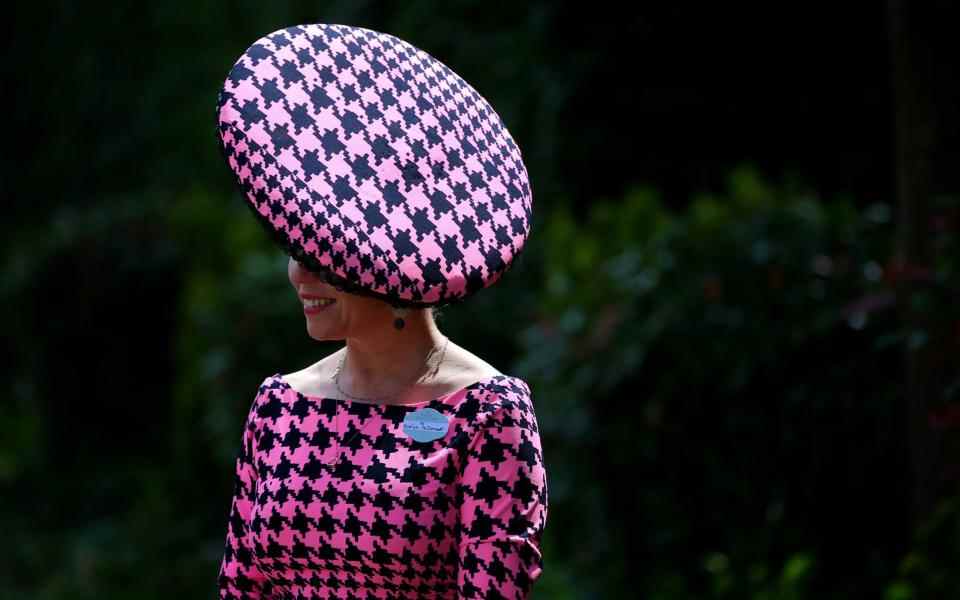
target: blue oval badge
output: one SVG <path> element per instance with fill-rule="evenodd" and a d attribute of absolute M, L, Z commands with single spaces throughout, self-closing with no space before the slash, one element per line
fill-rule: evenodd
<path fill-rule="evenodd" d="M 447 433 L 449 425 L 448 418 L 433 408 L 422 408 L 407 414 L 404 419 L 403 424 L 403 431 L 410 437 L 418 442 L 426 442 L 435 440 L 441 438 Z"/>

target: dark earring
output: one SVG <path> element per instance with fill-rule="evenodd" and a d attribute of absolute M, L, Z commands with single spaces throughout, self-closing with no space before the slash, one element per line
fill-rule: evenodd
<path fill-rule="evenodd" d="M 403 308 L 399 308 L 395 307 L 393 311 L 395 317 L 394 324 L 395 329 L 400 330 L 404 329 L 405 323 L 403 317 L 406 313 L 407 309 Z"/>

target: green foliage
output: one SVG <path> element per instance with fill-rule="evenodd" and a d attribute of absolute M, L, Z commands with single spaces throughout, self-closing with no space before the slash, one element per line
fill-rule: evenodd
<path fill-rule="evenodd" d="M 871 474 L 872 464 L 897 464 L 889 440 L 904 434 L 898 421 L 899 349 L 911 339 L 896 321 L 884 266 L 892 250 L 887 205 L 874 205 L 860 212 L 847 200 L 825 202 L 791 183 L 777 186 L 763 180 L 753 169 L 744 166 L 732 173 L 725 195 L 699 195 L 682 215 L 666 212 L 652 189 L 636 188 L 622 202 L 594 204 L 582 219 L 563 207 L 550 214 L 539 238 L 543 263 L 536 265 L 543 285 L 532 323 L 522 332 L 523 347 L 515 365 L 536 391 L 548 465 L 564 465 L 551 471 L 552 546 L 578 549 L 559 559 L 560 569 L 581 574 L 576 583 L 586 597 L 611 595 L 641 577 L 642 598 L 798 598 L 829 590 L 832 572 L 818 572 L 818 564 L 838 560 L 829 554 L 832 535 L 815 532 L 817 513 L 849 512 L 852 529 L 837 546 L 868 551 L 855 537 L 870 529 L 855 505 L 866 501 L 891 512 L 902 508 L 897 497 L 873 498 L 887 485 L 897 486 L 894 468 Z M 888 539 L 886 548 L 873 549 L 873 563 L 853 560 L 842 577 L 858 589 L 880 589 L 870 566 L 878 561 L 892 571 L 897 545 Z M 937 320 L 924 334 L 950 344 L 943 334 L 959 315 L 948 293 L 921 290 Z M 832 498 L 845 492 L 812 481 L 810 490 L 796 489 L 797 472 L 781 471 L 781 464 L 824 478 L 846 477 L 852 499 Z M 688 557 L 698 553 L 705 558 L 698 567 Z M 857 439 L 864 447 L 850 448 L 844 439 Z M 847 467 L 829 462 L 840 452 Z M 939 272 L 949 272 L 953 263 L 945 259 Z"/>
<path fill-rule="evenodd" d="M 890 251 L 889 208 L 878 204 L 859 212 L 846 202 L 825 203 L 804 190 L 764 182 L 751 168 L 735 171 L 725 194 L 699 196 L 679 215 L 665 210 L 653 189 L 638 187 L 619 202 L 598 202 L 582 217 L 564 205 L 542 211 L 528 248 L 498 286 L 444 312 L 443 329 L 479 354 L 528 379 L 533 387 L 549 473 L 550 512 L 543 550 L 547 565 L 536 598 L 621 597 L 626 589 L 654 599 L 843 597 L 845 589 L 883 589 L 888 598 L 925 598 L 955 587 L 957 501 L 948 499 L 901 559 L 895 542 L 881 538 L 871 562 L 845 557 L 842 575 L 829 548 L 835 544 L 855 557 L 867 554 L 864 544 L 818 525 L 817 519 L 835 510 L 850 518 L 866 501 L 887 512 L 899 506 L 883 496 L 893 469 L 870 476 L 870 466 L 892 458 L 889 441 L 899 435 L 895 410 L 899 352 L 912 336 L 900 330 L 889 303 L 865 303 L 863 298 L 882 297 L 889 287 L 884 266 Z M 117 504 L 110 511 L 81 506 L 83 519 L 66 527 L 24 527 L 25 496 L 2 518 L 16 550 L 3 587 L 36 598 L 124 598 L 130 589 L 150 588 L 158 599 L 179 590 L 209 591 L 222 548 L 223 527 L 241 424 L 257 382 L 272 372 L 296 369 L 326 352 L 307 340 L 285 272 L 286 260 L 242 208 L 197 185 L 173 199 L 166 211 L 115 212 L 99 229 L 89 222 L 65 223 L 63 231 L 75 231 L 27 260 L 12 258 L 4 268 L 7 295 L 15 299 L 43 269 L 42 257 L 71 251 L 97 232 L 134 230 L 142 220 L 155 220 L 173 234 L 178 248 L 204 247 L 177 271 L 180 281 L 173 339 L 175 371 L 168 445 L 155 464 L 117 459 L 88 481 L 44 481 L 43 416 L 30 408 L 38 393 L 23 379 L 7 421 L 19 434 L 5 437 L 0 453 L 5 489 L 25 486 Z M 941 323 L 956 322 L 956 310 L 934 286 L 924 299 Z M 950 286 L 955 272 L 952 260 L 939 261 L 937 281 Z M 163 265 L 165 241 L 145 256 Z M 850 482 L 843 490 L 830 489 L 837 473 Z M 922 332 L 930 344 L 941 338 L 937 329 Z M 852 448 L 837 441 L 853 437 L 864 447 Z M 36 515 L 40 523 L 58 522 L 51 515 Z"/>
<path fill-rule="evenodd" d="M 944 501 L 917 531 L 902 531 L 899 516 L 905 513 L 902 352 L 908 348 L 933 347 L 943 373 L 928 401 L 948 455 L 956 456 L 957 354 L 957 200 L 937 197 L 932 272 L 905 302 L 931 315 L 924 328 L 905 330 L 891 286 L 902 276 L 891 264 L 894 207 L 881 201 L 860 210 L 849 198 L 823 199 L 795 182 L 771 183 L 748 165 L 732 171 L 725 190 L 697 195 L 678 213 L 666 209 L 657 190 L 641 185 L 612 200 L 561 196 L 576 178 L 556 163 L 557 141 L 570 134 L 563 104 L 603 56 L 601 46 L 550 39 L 554 4 L 534 2 L 520 20 L 506 22 L 477 3 L 346 3 L 327 6 L 242 1 L 225 12 L 220 3 L 125 5 L 65 5 L 55 14 L 40 5 L 24 5 L 10 47 L 35 47 L 37 38 L 51 40 L 51 54 L 33 53 L 16 88 L 25 138 L 43 129 L 44 157 L 17 162 L 24 184 L 1 182 L 14 198 L 0 268 L 0 288 L 10 376 L 0 439 L 0 525 L 8 550 L 0 564 L 2 597 L 39 599 L 211 597 L 220 558 L 241 426 L 258 383 L 270 373 L 297 370 L 335 348 L 310 341 L 285 274 L 286 261 L 242 205 L 216 149 L 212 119 L 215 92 L 235 57 L 256 37 L 287 24 L 322 20 L 365 25 L 393 32 L 444 58 L 495 103 L 524 152 L 535 190 L 534 229 L 524 253 L 497 286 L 443 312 L 443 331 L 500 368 L 527 378 L 533 388 L 548 469 L 550 506 L 543 550 L 547 566 L 534 594 L 539 599 L 644 597 L 663 600 L 885 597 L 889 600 L 946 597 L 959 587 L 960 517 L 954 479 L 945 483 Z M 97 428 L 114 418 L 123 428 Z"/>

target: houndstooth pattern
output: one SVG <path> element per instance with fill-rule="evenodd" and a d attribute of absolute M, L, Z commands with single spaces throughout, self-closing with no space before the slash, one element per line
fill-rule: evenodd
<path fill-rule="evenodd" d="M 279 372 L 263 381 L 249 411 L 236 464 L 236 478 L 219 581 L 220 600 L 328 598 L 382 599 L 525 598 L 544 567 L 540 546 L 547 516 L 547 485 L 538 428 L 528 385 L 521 379 L 505 375 L 494 376 L 419 405 L 384 405 L 306 396 L 291 388 Z M 450 419 L 446 435 L 432 442 L 416 442 L 405 434 L 401 425 L 409 411 L 430 406 Z"/>
<path fill-rule="evenodd" d="M 356 292 L 366 293 L 401 305 L 424 306 L 458 301 L 498 280 L 521 251 L 530 229 L 532 194 L 521 152 L 497 113 L 475 89 L 439 60 L 394 36 L 358 27 L 329 24 L 311 24 L 278 30 L 253 43 L 231 69 L 217 100 L 217 122 L 222 151 L 256 217 L 291 256 Z"/>

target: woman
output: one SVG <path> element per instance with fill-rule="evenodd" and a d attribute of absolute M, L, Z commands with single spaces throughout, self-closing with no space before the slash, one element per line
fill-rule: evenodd
<path fill-rule="evenodd" d="M 218 97 L 217 116 L 221 146 L 250 209 L 289 257 L 288 277 L 303 306 L 308 336 L 317 340 L 345 340 L 343 349 L 297 372 L 269 375 L 259 386 L 244 426 L 218 584 L 221 598 L 526 598 L 542 570 L 541 542 L 547 515 L 547 482 L 530 388 L 522 379 L 502 373 L 440 333 L 433 316 L 434 306 L 457 302 L 496 282 L 521 250 L 529 232 L 531 192 L 519 149 L 489 103 L 443 63 L 396 37 L 355 26 L 313 24 L 279 30 L 255 42 L 233 66 Z"/>

